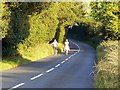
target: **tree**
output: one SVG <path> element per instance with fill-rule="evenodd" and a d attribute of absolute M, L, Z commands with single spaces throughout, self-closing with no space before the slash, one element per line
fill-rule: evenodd
<path fill-rule="evenodd" d="M 57 38 L 57 40 L 61 43 L 63 42 L 66 36 L 66 31 L 68 27 L 74 25 L 75 23 L 80 21 L 83 16 L 83 11 L 81 6 L 80 4 L 82 3 L 70 2 L 43 2 L 23 2 L 25 3 L 19 2 L 10 2 L 8 3 L 2 3 L 3 5 L 2 9 L 4 9 L 3 12 L 2 17 L 2 21 L 6 23 L 4 23 L 2 24 L 3 34 L 3 55 L 14 55 L 18 54 L 18 49 L 25 47 L 26 49 L 30 47 L 32 48 L 34 46 L 39 44 L 46 43 L 50 42 L 52 39 Z"/>
<path fill-rule="evenodd" d="M 119 3 L 115 2 L 93 2 L 92 4 L 91 2 L 92 13 L 91 11 L 91 16 L 95 18 L 93 19 L 97 20 L 95 21 L 99 23 L 100 26 L 101 24 L 101 28 L 102 27 L 100 32 L 102 32 L 103 38 L 106 39 L 110 38 L 114 40 L 117 39 L 119 39 L 120 37 L 120 33 L 118 29 L 118 16 L 120 16 L 119 8 L 118 7 Z"/>

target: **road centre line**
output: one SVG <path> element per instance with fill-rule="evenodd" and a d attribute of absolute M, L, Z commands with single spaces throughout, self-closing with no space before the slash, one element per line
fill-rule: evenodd
<path fill-rule="evenodd" d="M 68 60 L 73 56 L 77 54 L 80 50 L 80 47 L 75 43 L 71 41 L 71 42 L 77 46 L 79 50 L 75 53 L 71 55 L 67 58 L 60 63 L 63 63 Z M 12 90 L 21 86 L 25 84 L 26 83 L 21 83 L 17 85 L 7 90 Z M 30 78 L 30 80 L 33 80 L 44 75 L 43 73 L 41 74 L 40 74 L 34 77 Z M 47 73 L 50 72 L 56 68 L 52 68 L 46 71 Z M 58 64 L 54 67 L 58 67 L 62 64 Z"/>
<path fill-rule="evenodd" d="M 61 62 L 62 64 L 66 62 L 64 61 Z"/>
<path fill-rule="evenodd" d="M 52 68 L 48 70 L 45 72 L 49 72 L 55 69 L 56 68 Z"/>
<path fill-rule="evenodd" d="M 57 67 L 61 65 L 62 64 L 58 64 L 54 67 Z"/>
<path fill-rule="evenodd" d="M 70 41 L 78 47 L 78 48 L 80 52 L 80 48 L 79 45 L 70 40 Z"/>
<path fill-rule="evenodd" d="M 70 59 L 72 56 L 69 56 Z"/>
<path fill-rule="evenodd" d="M 71 57 L 68 57 L 69 60 Z"/>
<path fill-rule="evenodd" d="M 25 84 L 26 83 L 21 83 L 17 85 L 7 90 L 11 90 L 19 87 Z"/>
<path fill-rule="evenodd" d="M 41 74 L 40 74 L 30 79 L 33 80 L 44 75 L 43 73 Z"/>
<path fill-rule="evenodd" d="M 67 61 L 68 59 L 69 58 L 64 59 Z"/>

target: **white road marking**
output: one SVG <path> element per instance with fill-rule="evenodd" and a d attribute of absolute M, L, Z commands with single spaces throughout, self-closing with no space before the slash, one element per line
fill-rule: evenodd
<path fill-rule="evenodd" d="M 70 40 L 70 41 L 78 47 L 78 48 L 80 52 L 80 48 L 79 45 Z"/>
<path fill-rule="evenodd" d="M 80 50 L 80 47 L 75 43 L 71 41 L 71 42 L 77 46 L 79 50 L 75 53 L 70 56 L 61 62 L 61 63 L 65 63 L 65 61 L 69 60 L 72 56 L 76 55 Z M 25 84 L 26 83 L 21 83 L 17 85 L 7 90 L 11 90 L 19 87 Z M 31 78 L 30 80 L 33 80 L 44 75 L 43 73 L 41 74 L 40 74 L 36 76 Z M 47 73 L 55 69 L 56 68 L 52 68 L 46 71 Z M 62 64 L 58 64 L 54 67 L 58 67 Z"/>
<path fill-rule="evenodd" d="M 17 85 L 7 90 L 11 90 L 19 87 L 25 84 L 26 83 L 21 83 Z"/>
<path fill-rule="evenodd" d="M 64 59 L 67 61 L 68 59 L 69 58 Z"/>
<path fill-rule="evenodd" d="M 71 57 L 68 57 L 69 60 Z"/>
<path fill-rule="evenodd" d="M 44 75 L 43 73 L 41 74 L 40 74 L 30 79 L 33 80 Z"/>
<path fill-rule="evenodd" d="M 49 72 L 55 69 L 53 68 L 50 69 L 45 72 Z"/>
<path fill-rule="evenodd" d="M 60 64 L 58 64 L 54 67 L 56 67 L 60 66 Z"/>
<path fill-rule="evenodd" d="M 61 62 L 62 64 L 66 62 L 64 61 Z"/>

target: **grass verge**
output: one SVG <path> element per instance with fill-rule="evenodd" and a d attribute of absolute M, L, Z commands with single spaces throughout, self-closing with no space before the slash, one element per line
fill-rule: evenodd
<path fill-rule="evenodd" d="M 76 36 L 72 35 L 71 37 L 82 42 L 86 43 L 90 45 L 96 49 L 97 56 L 97 60 L 96 71 L 97 71 L 95 77 L 96 84 L 96 88 L 120 88 L 120 71 L 118 71 L 120 66 L 118 64 L 120 61 L 120 59 L 118 57 L 118 41 L 105 41 L 101 42 L 101 39 L 99 37 L 89 38 L 90 39 L 86 38 L 78 38 L 78 36 Z M 119 52 L 120 54 L 120 49 Z"/>
<path fill-rule="evenodd" d="M 20 57 L 17 57 L 13 56 L 15 57 L 6 57 L 2 58 L 2 61 L 0 63 L 0 71 L 6 70 L 16 67 L 20 65 L 26 64 L 30 62 L 30 60 L 27 60 Z"/>
<path fill-rule="evenodd" d="M 26 47 L 19 47 L 18 51 L 20 55 L 21 56 L 6 57 L 2 58 L 2 61 L 0 61 L 0 71 L 7 70 L 21 65 L 30 63 L 31 62 L 36 61 L 42 58 L 49 56 L 53 54 L 53 49 L 51 45 L 47 44 L 39 44 L 41 45 L 37 45 L 32 47 L 24 48 Z M 58 49 L 58 53 L 62 51 L 63 49 L 63 44 L 60 43 Z"/>
<path fill-rule="evenodd" d="M 118 78 L 118 72 L 119 74 L 118 69 L 118 59 L 119 61 L 118 56 L 118 41 L 104 41 L 97 47 L 96 52 L 97 50 L 97 61 L 98 59 L 97 63 L 98 62 L 97 66 L 96 79 L 96 87 L 99 88 L 117 88 L 119 87 L 120 89 L 120 84 Z"/>

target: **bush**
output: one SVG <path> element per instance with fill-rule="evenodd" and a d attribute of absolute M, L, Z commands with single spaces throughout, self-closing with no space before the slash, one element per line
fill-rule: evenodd
<path fill-rule="evenodd" d="M 118 79 L 118 72 L 119 74 L 118 69 L 118 41 L 112 41 L 108 40 L 110 41 L 103 41 L 97 48 L 97 57 L 98 63 L 97 67 L 96 80 L 96 87 L 99 88 L 117 88 L 119 84 Z"/>
<path fill-rule="evenodd" d="M 59 42 L 58 49 L 58 53 L 65 51 L 64 50 L 64 44 L 60 43 Z"/>
<path fill-rule="evenodd" d="M 44 44 L 42 44 L 31 46 L 27 45 L 29 46 L 23 44 L 19 44 L 18 47 L 18 51 L 20 55 L 24 58 L 29 60 L 34 61 L 39 59 L 50 55 L 54 53 L 53 52 L 52 46 L 51 46 L 48 44 L 42 43 Z"/>

